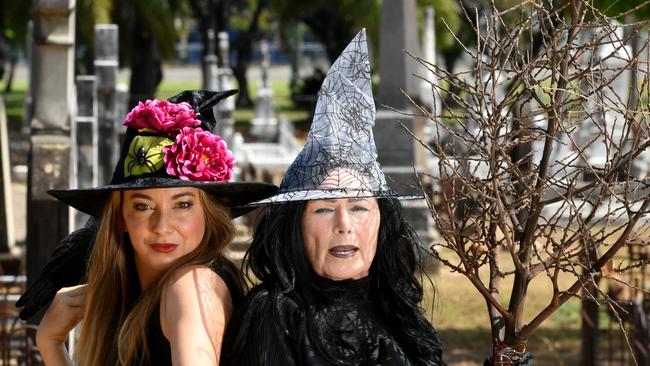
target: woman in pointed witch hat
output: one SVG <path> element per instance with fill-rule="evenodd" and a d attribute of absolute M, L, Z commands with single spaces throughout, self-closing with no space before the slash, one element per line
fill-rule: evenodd
<path fill-rule="evenodd" d="M 419 244 L 416 235 L 403 218 L 399 199 L 417 198 L 400 196 L 388 187 L 378 164 L 372 129 L 375 117 L 365 33 L 363 29 L 350 43 L 330 69 L 321 88 L 313 122 L 304 148 L 285 174 L 278 195 L 258 202 L 269 205 L 257 228 L 246 258 L 248 268 L 261 282 L 249 294 L 232 355 L 223 358 L 234 365 L 443 365 L 441 348 L 436 332 L 419 307 L 423 294 L 422 287 L 416 277 Z"/>
<path fill-rule="evenodd" d="M 36 338 L 39 350 L 47 365 L 72 364 L 71 359 L 64 346 L 68 333 L 79 321 L 83 321 L 73 357 L 76 365 L 187 364 L 218 364 L 223 336 L 234 306 L 242 293 L 236 268 L 220 254 L 232 238 L 234 233 L 230 208 L 269 196 L 277 191 L 276 187 L 262 183 L 231 183 L 235 159 L 220 137 L 209 132 L 213 126 L 212 105 L 236 92 L 188 91 L 166 101 L 149 100 L 136 106 L 124 119 L 127 130 L 121 156 L 110 184 L 99 188 L 50 191 L 51 195 L 81 211 L 101 218 L 87 266 L 86 284 L 62 289 L 57 293 L 39 325 Z M 29 303 L 38 296 L 29 294 L 47 290 L 42 284 L 27 291 L 21 304 Z"/>

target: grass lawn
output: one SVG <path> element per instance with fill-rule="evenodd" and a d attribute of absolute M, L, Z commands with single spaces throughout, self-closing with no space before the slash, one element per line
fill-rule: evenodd
<path fill-rule="evenodd" d="M 18 129 L 23 126 L 24 104 L 24 100 L 27 94 L 27 81 L 15 81 L 12 86 L 12 91 L 8 93 L 4 93 L 4 83 L 0 81 L 0 87 L 2 91 L 2 97 L 4 101 L 7 117 L 8 128 L 13 129 Z"/>
<path fill-rule="evenodd" d="M 282 81 L 273 81 L 272 86 L 274 93 L 276 112 L 277 116 L 284 115 L 295 124 L 297 129 L 307 130 L 309 126 L 310 111 L 295 108 L 290 98 L 290 94 L 288 82 Z M 8 93 L 2 93 L 7 113 L 8 123 L 8 127 L 12 129 L 18 129 L 23 126 L 24 104 L 24 100 L 27 94 L 27 81 L 17 81 L 13 83 L 12 91 Z M 184 90 L 200 88 L 200 82 L 191 82 L 172 80 L 164 81 L 159 85 L 156 96 L 159 99 L 165 99 L 174 95 L 180 91 Z M 235 123 L 238 128 L 247 128 L 250 121 L 255 115 L 254 108 L 240 108 L 234 111 Z M 251 96 L 255 96 L 257 86 L 251 83 L 250 90 Z M 4 90 L 4 84 L 0 82 L 0 90 Z"/>

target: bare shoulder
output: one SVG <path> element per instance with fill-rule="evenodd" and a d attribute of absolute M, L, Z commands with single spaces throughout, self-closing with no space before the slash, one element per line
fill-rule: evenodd
<path fill-rule="evenodd" d="M 176 270 L 164 286 L 163 292 L 165 293 L 165 296 L 184 295 L 188 295 L 194 293 L 200 293 L 213 294 L 221 297 L 225 295 L 229 300 L 230 297 L 227 285 L 219 275 L 211 269 L 202 265 L 186 265 Z"/>
<path fill-rule="evenodd" d="M 205 328 L 211 339 L 215 339 L 212 333 L 216 331 L 221 332 L 228 320 L 232 311 L 232 303 L 229 291 L 223 279 L 216 273 L 208 267 L 199 265 L 188 265 L 180 268 L 174 272 L 168 281 L 164 284 L 161 298 L 160 311 L 163 334 L 170 340 L 183 329 L 196 329 L 197 326 Z M 213 329 L 216 325 L 217 329 Z"/>

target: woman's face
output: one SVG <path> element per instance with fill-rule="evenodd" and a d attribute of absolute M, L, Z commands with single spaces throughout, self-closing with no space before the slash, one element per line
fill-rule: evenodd
<path fill-rule="evenodd" d="M 175 260 L 195 250 L 199 245 L 204 235 L 205 229 L 205 222 L 204 211 L 200 202 L 199 189 L 188 187 L 165 188 L 123 191 L 122 213 L 126 229 L 134 250 L 136 268 L 143 288 L 164 273 L 172 264 Z"/>
<path fill-rule="evenodd" d="M 332 280 L 359 279 L 367 276 L 376 252 L 380 217 L 378 205 L 376 198 L 364 199 L 340 199 L 308 201 L 305 207 L 301 223 L 302 234 L 306 255 L 314 271 L 321 276 Z"/>

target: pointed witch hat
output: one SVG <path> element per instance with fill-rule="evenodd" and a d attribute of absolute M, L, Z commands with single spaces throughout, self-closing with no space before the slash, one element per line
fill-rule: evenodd
<path fill-rule="evenodd" d="M 149 100 L 136 106 L 125 118 L 124 123 L 127 129 L 119 160 L 113 174 L 111 181 L 108 185 L 85 189 L 53 190 L 47 191 L 50 195 L 79 210 L 92 216 L 99 217 L 106 202 L 113 191 L 174 187 L 194 187 L 199 188 L 214 196 L 227 207 L 232 208 L 231 217 L 237 217 L 248 210 L 234 208 L 271 195 L 277 191 L 277 187 L 269 183 L 246 182 L 231 182 L 235 158 L 220 136 L 211 133 L 216 124 L 212 107 L 224 99 L 237 93 L 236 89 L 219 92 L 203 90 L 183 91 L 167 100 Z"/>
<path fill-rule="evenodd" d="M 348 45 L 329 70 L 318 94 L 318 99 L 311 127 L 304 147 L 285 174 L 277 195 L 253 203 L 254 205 L 261 204 L 320 199 L 379 197 L 392 197 L 400 199 L 415 199 L 423 196 L 401 196 L 389 187 L 377 161 L 377 153 L 372 130 L 375 123 L 375 106 L 372 91 L 370 66 L 365 29 L 362 29 Z"/>

